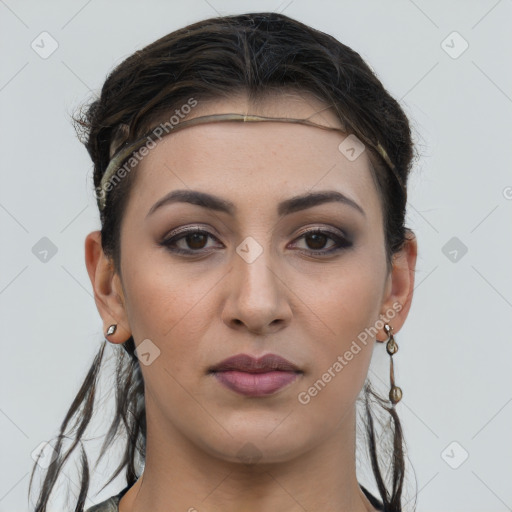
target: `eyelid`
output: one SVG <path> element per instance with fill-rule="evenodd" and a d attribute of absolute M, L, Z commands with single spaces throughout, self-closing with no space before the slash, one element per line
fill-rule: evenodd
<path fill-rule="evenodd" d="M 181 234 L 182 233 L 186 233 L 198 231 L 206 231 L 208 232 L 210 228 L 216 233 L 208 233 L 217 239 L 221 236 L 213 226 L 201 224 L 193 224 L 176 228 L 166 233 L 162 238 L 164 241 L 170 238 Z M 352 241 L 352 236 L 344 230 L 336 226 L 329 224 L 326 224 L 322 225 L 318 225 L 308 226 L 302 229 L 295 235 L 294 240 L 299 237 L 312 231 L 332 231 L 339 236 L 350 242 Z M 292 236 L 291 232 L 289 236 Z M 327 225 L 328 228 L 324 227 Z"/>
<path fill-rule="evenodd" d="M 213 226 L 201 224 L 194 224 L 190 225 L 187 225 L 176 228 L 166 233 L 162 238 L 162 240 L 165 240 L 180 234 L 185 233 L 199 231 L 207 231 L 212 236 L 217 237 L 221 236 Z M 212 230 L 216 233 L 210 233 L 210 230 Z"/>
<path fill-rule="evenodd" d="M 327 256 L 335 254 L 344 249 L 347 249 L 353 246 L 353 242 L 350 236 L 347 236 L 344 232 L 337 228 L 335 230 L 316 226 L 318 227 L 311 227 L 300 232 L 293 240 L 291 244 L 295 243 L 309 234 L 314 234 L 318 233 L 326 236 L 332 240 L 335 244 L 334 248 L 314 250 L 315 249 L 297 249 L 306 254 L 310 254 Z"/>
<path fill-rule="evenodd" d="M 347 240 L 347 241 L 351 241 L 351 236 L 347 232 L 342 229 L 337 227 L 330 224 L 325 224 L 321 226 L 317 225 L 309 226 L 303 229 L 298 233 L 297 238 L 312 231 L 323 231 L 330 232 L 339 236 Z"/>
<path fill-rule="evenodd" d="M 305 255 L 314 256 L 326 257 L 335 255 L 353 246 L 353 242 L 350 236 L 346 234 L 344 230 L 331 225 L 328 227 L 315 225 L 307 227 L 303 229 L 295 236 L 290 244 L 293 244 L 309 234 L 321 234 L 332 240 L 335 246 L 328 249 L 308 249 L 306 248 L 294 249 Z M 159 244 L 175 255 L 182 255 L 185 257 L 205 256 L 215 251 L 215 248 L 203 249 L 184 249 L 177 247 L 171 247 L 186 238 L 187 234 L 196 233 L 204 234 L 208 238 L 214 239 L 225 247 L 218 237 L 207 229 L 200 225 L 187 225 L 176 229 L 167 234 Z"/>

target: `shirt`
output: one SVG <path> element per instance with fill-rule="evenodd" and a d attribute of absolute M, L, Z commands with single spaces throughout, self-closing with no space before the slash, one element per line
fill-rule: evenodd
<path fill-rule="evenodd" d="M 128 485 L 117 494 L 100 503 L 93 506 L 84 512 L 119 512 L 119 502 L 124 495 L 132 486 Z M 381 501 L 380 501 L 361 485 L 360 486 L 361 490 L 362 490 L 374 508 L 383 512 L 387 512 L 383 505 Z"/>

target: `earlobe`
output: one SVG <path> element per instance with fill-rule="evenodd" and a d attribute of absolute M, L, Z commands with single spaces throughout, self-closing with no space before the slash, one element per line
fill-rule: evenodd
<path fill-rule="evenodd" d="M 85 260 L 88 273 L 93 287 L 95 303 L 103 321 L 103 332 L 107 340 L 113 343 L 124 343 L 131 335 L 123 299 L 123 294 L 120 285 L 120 280 L 115 272 L 114 267 L 110 259 L 104 254 L 101 243 L 101 231 L 95 231 L 88 234 L 85 241 Z M 117 327 L 111 328 L 114 324 Z M 109 335 L 109 328 L 111 332 Z"/>

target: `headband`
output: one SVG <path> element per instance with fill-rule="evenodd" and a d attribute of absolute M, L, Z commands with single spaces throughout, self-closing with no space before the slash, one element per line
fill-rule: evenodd
<path fill-rule="evenodd" d="M 167 128 L 168 123 L 158 125 L 145 135 L 133 142 L 124 144 L 111 159 L 96 191 L 98 206 L 101 212 L 105 209 L 107 193 L 113 188 L 115 180 L 119 181 L 142 159 L 156 144 L 151 136 L 155 136 L 161 141 L 161 137 L 193 125 L 215 122 L 237 121 L 248 122 L 259 122 L 263 121 L 299 123 L 324 129 L 346 133 L 344 129 L 324 125 L 313 122 L 307 119 L 284 118 L 232 113 L 199 116 L 180 122 Z M 397 180 L 402 189 L 404 189 L 402 181 L 383 146 L 379 142 L 375 145 L 371 143 L 365 138 L 365 142 L 376 150 L 384 160 Z M 132 156 L 133 153 L 140 150 L 141 157 Z M 130 168 L 121 165 L 131 156 L 128 161 Z M 152 146 L 148 147 L 151 142 Z"/>

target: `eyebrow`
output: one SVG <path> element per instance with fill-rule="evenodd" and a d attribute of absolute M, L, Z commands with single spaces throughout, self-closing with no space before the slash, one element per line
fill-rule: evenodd
<path fill-rule="evenodd" d="M 214 195 L 198 191 L 188 190 L 174 190 L 164 196 L 153 205 L 147 213 L 146 218 L 165 205 L 176 203 L 187 203 L 200 206 L 208 209 L 233 215 L 237 210 L 236 206 L 231 202 Z M 277 209 L 280 217 L 322 204 L 332 202 L 337 202 L 345 204 L 357 210 L 364 216 L 367 216 L 360 205 L 348 197 L 341 193 L 336 191 L 320 191 L 313 193 L 308 193 L 290 198 L 279 203 Z"/>

